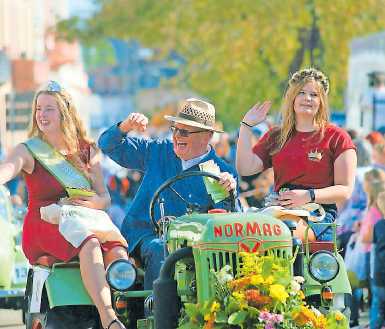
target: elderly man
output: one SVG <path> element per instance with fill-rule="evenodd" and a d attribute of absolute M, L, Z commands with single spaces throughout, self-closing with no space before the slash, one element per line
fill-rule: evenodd
<path fill-rule="evenodd" d="M 128 250 L 131 255 L 140 259 L 145 268 L 144 289 L 152 289 L 152 282 L 158 277 L 163 257 L 163 243 L 158 239 L 150 222 L 149 206 L 151 199 L 158 187 L 168 179 L 187 171 L 199 171 L 199 164 L 211 160 L 218 166 L 221 172 L 220 184 L 228 191 L 236 189 L 236 183 L 237 175 L 235 170 L 216 155 L 215 150 L 208 144 L 214 132 L 223 132 L 215 129 L 215 109 L 213 105 L 204 101 L 190 98 L 186 100 L 176 116 L 164 116 L 167 120 L 171 122 L 172 140 L 147 139 L 143 138 L 126 136 L 127 132 L 134 131 L 142 132 L 146 130 L 149 121 L 142 113 L 132 113 L 122 122 L 113 126 L 103 133 L 99 139 L 99 146 L 104 153 L 120 165 L 127 168 L 140 170 L 144 172 L 143 181 L 124 220 L 121 230 L 128 243 Z M 210 199 L 206 191 L 202 177 L 194 176 L 178 182 L 174 185 L 175 189 L 184 199 L 194 203 L 209 204 Z M 179 216 L 186 213 L 186 204 L 172 193 L 163 193 L 165 214 Z M 224 208 L 226 200 L 215 204 L 216 208 Z M 156 213 L 159 219 L 159 208 Z"/>

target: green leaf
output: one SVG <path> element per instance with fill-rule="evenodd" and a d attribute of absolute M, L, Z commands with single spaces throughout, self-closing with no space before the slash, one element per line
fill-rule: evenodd
<path fill-rule="evenodd" d="M 227 314 L 223 311 L 219 311 L 216 313 L 216 317 L 215 322 L 220 323 L 226 323 L 228 322 L 228 318 Z"/>
<path fill-rule="evenodd" d="M 241 310 L 241 311 L 236 312 L 230 315 L 230 316 L 228 319 L 228 323 L 232 325 L 238 325 L 242 326 L 242 325 L 247 317 L 248 313 L 245 311 Z"/>
<path fill-rule="evenodd" d="M 266 257 L 263 263 L 262 270 L 262 275 L 265 280 L 269 275 L 271 275 L 272 271 L 273 263 L 273 259 L 269 257 Z"/>
<path fill-rule="evenodd" d="M 239 302 L 233 297 L 231 295 L 228 299 L 228 303 L 227 304 L 226 309 L 229 313 L 233 313 L 239 310 L 240 310 L 240 306 Z"/>
<path fill-rule="evenodd" d="M 200 314 L 200 309 L 198 305 L 196 304 L 189 303 L 185 303 L 184 306 L 186 314 L 191 318 L 195 317 Z"/>
<path fill-rule="evenodd" d="M 190 323 L 187 323 L 177 327 L 177 329 L 201 329 L 202 326 L 200 325 L 189 322 Z"/>

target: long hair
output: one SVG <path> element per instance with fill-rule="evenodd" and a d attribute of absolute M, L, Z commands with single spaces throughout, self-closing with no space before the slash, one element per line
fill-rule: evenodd
<path fill-rule="evenodd" d="M 385 191 L 385 172 L 381 169 L 375 168 L 370 170 L 364 174 L 364 180 L 365 182 L 367 187 L 368 207 L 372 207 L 373 206 L 378 207 L 377 204 L 377 200 L 378 196 L 381 192 Z"/>
<path fill-rule="evenodd" d="M 285 93 L 281 108 L 282 116 L 282 124 L 278 138 L 277 148 L 275 152 L 279 151 L 293 134 L 295 130 L 296 119 L 294 109 L 294 103 L 295 99 L 306 83 L 314 81 L 316 84 L 320 99 L 320 105 L 314 119 L 314 123 L 319 129 L 314 133 L 321 132 L 321 139 L 323 135 L 325 127 L 329 121 L 329 106 L 328 101 L 329 83 L 327 77 L 321 72 L 313 68 L 308 68 L 294 73 L 288 83 L 288 87 Z"/>
<path fill-rule="evenodd" d="M 60 124 L 63 135 L 65 145 L 68 151 L 68 155 L 75 166 L 83 172 L 85 172 L 87 168 L 84 168 L 85 163 L 81 159 L 81 143 L 86 143 L 95 147 L 96 147 L 95 143 L 87 136 L 86 130 L 80 118 L 70 95 L 64 89 L 60 88 L 60 91 L 51 91 L 43 89 L 39 90 L 34 97 L 32 107 L 32 117 L 28 137 L 39 137 L 44 140 L 44 134 L 39 128 L 36 119 L 37 98 L 43 94 L 49 95 L 55 98 L 60 114 Z"/>

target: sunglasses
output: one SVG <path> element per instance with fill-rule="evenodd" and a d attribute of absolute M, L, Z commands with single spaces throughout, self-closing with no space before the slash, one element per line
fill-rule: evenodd
<path fill-rule="evenodd" d="M 171 130 L 173 134 L 175 134 L 180 133 L 178 134 L 182 137 L 188 137 L 192 134 L 197 133 L 207 132 L 207 130 L 191 131 L 189 131 L 185 129 L 178 128 L 174 126 L 171 126 L 170 129 Z"/>

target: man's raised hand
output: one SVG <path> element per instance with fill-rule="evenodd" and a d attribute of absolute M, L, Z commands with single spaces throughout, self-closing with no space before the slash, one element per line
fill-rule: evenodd
<path fill-rule="evenodd" d="M 148 118 L 144 115 L 140 113 L 134 112 L 128 115 L 128 116 L 119 126 L 122 132 L 127 132 L 131 130 L 140 131 L 138 132 L 143 132 L 146 130 L 148 123 Z"/>

